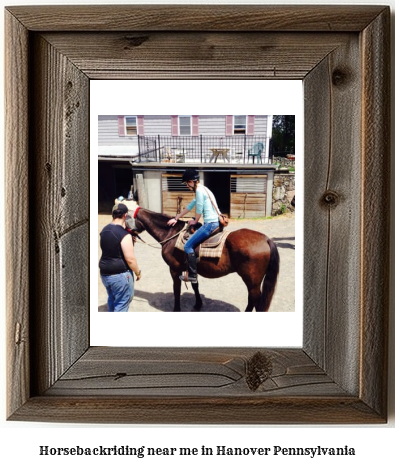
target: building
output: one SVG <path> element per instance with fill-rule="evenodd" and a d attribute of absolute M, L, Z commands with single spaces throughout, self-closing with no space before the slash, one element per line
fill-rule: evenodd
<path fill-rule="evenodd" d="M 193 194 L 181 184 L 182 171 L 188 167 L 198 168 L 202 180 L 214 193 L 221 211 L 227 213 L 232 217 L 263 217 L 271 214 L 273 181 L 275 166 L 271 161 L 269 152 L 272 123 L 272 115 L 131 115 L 125 116 L 101 115 L 98 120 L 99 190 L 99 210 L 109 210 L 115 198 L 121 195 L 126 198 L 132 186 L 140 204 L 154 211 L 174 214 L 187 205 Z"/>

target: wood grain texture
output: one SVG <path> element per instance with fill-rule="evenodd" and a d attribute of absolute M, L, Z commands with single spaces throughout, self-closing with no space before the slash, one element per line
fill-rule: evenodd
<path fill-rule="evenodd" d="M 131 32 L 115 33 L 76 33 L 65 35 L 51 33 L 45 34 L 45 38 L 57 50 L 65 55 L 92 79 L 104 79 L 110 76 L 114 79 L 244 79 L 302 79 L 325 57 L 347 40 L 349 33 L 323 33 L 318 36 L 311 33 L 260 33 L 198 32 L 156 33 L 147 31 L 140 33 Z"/>
<path fill-rule="evenodd" d="M 194 198 L 193 194 L 189 194 L 184 192 L 180 192 L 172 191 L 173 192 L 166 191 L 162 191 L 162 212 L 171 215 L 176 214 L 182 211 Z M 192 216 L 192 212 L 185 214 L 185 217 Z"/>
<path fill-rule="evenodd" d="M 319 67 L 311 71 L 304 81 L 305 95 L 315 97 L 311 100 L 306 100 L 304 109 L 305 117 L 305 123 L 309 123 L 305 128 L 305 184 L 305 199 L 313 198 L 304 221 L 305 250 L 309 252 L 310 256 L 304 258 L 304 273 L 308 273 L 315 282 L 306 281 L 307 274 L 304 278 L 304 336 L 303 343 L 307 353 L 316 360 L 318 365 L 325 368 L 326 349 L 327 299 L 326 295 L 327 285 L 327 250 L 329 223 L 329 211 L 323 211 L 320 200 L 327 186 L 328 159 L 330 154 L 331 144 L 330 132 L 331 124 L 331 104 L 329 91 L 331 87 L 329 71 L 329 57 L 325 57 Z M 320 220 L 316 225 L 314 220 Z"/>
<path fill-rule="evenodd" d="M 197 392 L 202 396 L 219 396 L 252 397 L 249 376 L 249 361 L 253 355 L 250 349 L 217 350 L 208 348 L 204 349 L 177 349 L 153 348 L 149 350 L 132 348 L 110 348 L 95 347 L 89 349 L 85 355 L 70 369 L 61 378 L 45 395 L 51 396 L 60 395 L 83 395 L 87 393 L 97 396 L 107 394 L 110 388 L 115 395 L 180 396 L 195 396 Z M 293 349 L 267 350 L 263 349 L 259 351 L 265 360 L 257 368 L 263 377 L 258 386 L 253 390 L 255 397 L 281 396 L 286 389 L 289 396 L 305 396 L 313 384 L 316 395 L 344 395 L 344 391 L 302 351 Z"/>
<path fill-rule="evenodd" d="M 245 218 L 266 217 L 266 194 L 252 193 L 231 193 L 230 204 L 230 216 L 233 218 Z"/>
<path fill-rule="evenodd" d="M 254 398 L 214 397 L 169 397 L 165 400 L 157 397 L 115 397 L 110 394 L 106 397 L 93 397 L 89 395 L 81 397 L 71 395 L 62 397 L 33 397 L 12 416 L 13 420 L 57 422 L 94 423 L 133 423 L 156 424 L 160 423 L 187 424 L 291 424 L 378 424 L 384 421 L 357 397 L 286 397 L 277 397 L 260 400 Z"/>
<path fill-rule="evenodd" d="M 91 7 L 79 5 L 53 6 L 8 7 L 9 11 L 16 16 L 31 31 L 64 31 L 66 24 L 68 31 L 168 31 L 321 31 L 361 31 L 384 9 L 380 6 L 363 6 L 356 8 L 352 6 L 308 6 L 304 5 L 258 6 L 230 6 L 184 5 L 180 7 L 172 5 L 152 6 L 139 6 L 107 5 Z"/>
<path fill-rule="evenodd" d="M 32 363 L 37 373 L 32 381 L 35 393 L 42 393 L 81 356 L 89 344 L 89 270 L 88 266 L 89 254 L 89 101 L 89 81 L 69 60 L 50 45 L 39 35 L 30 43 L 37 62 L 31 75 L 32 105 L 36 115 L 31 127 L 34 138 L 31 149 L 35 163 L 32 170 L 33 188 L 32 196 L 35 214 L 34 222 L 36 234 L 34 238 L 32 272 L 35 310 L 31 314 L 34 324 L 32 336 L 36 345 Z"/>
<path fill-rule="evenodd" d="M 169 423 L 233 423 L 346 423 L 381 422 L 380 418 L 367 406 L 354 397 L 349 396 L 330 378 L 302 350 L 262 350 L 272 365 L 271 371 L 254 392 L 245 383 L 252 349 L 198 349 L 177 349 L 111 348 L 93 347 L 54 386 L 38 399 L 33 398 L 14 415 L 12 419 L 87 422 L 122 423 L 134 422 Z"/>
<path fill-rule="evenodd" d="M 389 228 L 390 206 L 390 135 L 389 130 L 391 93 L 390 92 L 390 41 L 384 34 L 389 28 L 390 16 L 388 11 L 381 15 L 364 30 L 362 35 L 363 47 L 363 68 L 365 72 L 363 76 L 362 153 L 362 186 L 363 184 L 361 247 L 362 256 L 361 277 L 363 288 L 361 300 L 361 376 L 360 396 L 367 403 L 384 414 L 387 412 L 387 401 L 382 392 L 387 389 L 387 365 L 389 294 Z"/>
<path fill-rule="evenodd" d="M 389 118 L 389 7 L 284 7 L 132 7 L 12 7 L 6 11 L 7 63 L 6 89 L 7 200 L 21 201 L 26 190 L 31 197 L 29 207 L 23 207 L 22 220 L 30 229 L 29 236 L 11 225 L 7 233 L 7 299 L 8 417 L 15 420 L 124 423 L 383 423 L 386 419 L 386 379 L 388 282 Z M 304 78 L 305 90 L 305 177 L 309 205 L 305 215 L 304 345 L 301 350 L 210 349 L 89 348 L 88 220 L 89 216 L 89 79 L 150 78 L 227 79 Z"/>
<path fill-rule="evenodd" d="M 360 276 L 361 256 L 359 245 L 359 236 L 361 228 L 360 210 L 361 184 L 361 172 L 360 124 L 361 116 L 359 96 L 361 76 L 361 66 L 359 58 L 359 39 L 356 34 L 349 42 L 334 51 L 305 79 L 305 91 L 310 98 L 305 108 L 307 125 L 305 130 L 306 154 L 305 200 L 311 202 L 305 224 L 305 251 L 314 254 L 305 258 L 305 302 L 304 331 L 307 338 L 321 337 L 321 343 L 313 342 L 313 348 L 306 339 L 306 351 L 340 384 L 354 393 L 358 392 L 359 315 L 361 288 Z M 318 316 L 317 311 L 324 312 Z"/>
<path fill-rule="evenodd" d="M 14 207 L 18 207 L 18 218 L 8 217 L 6 227 L 6 272 L 7 346 L 7 411 L 15 411 L 30 397 L 30 359 L 29 354 L 30 340 L 29 336 L 30 312 L 29 237 L 28 229 L 29 225 L 29 186 L 28 144 L 29 140 L 28 115 L 29 84 L 28 79 L 28 31 L 9 13 L 5 11 L 5 37 L 6 43 L 5 66 L 6 97 L 5 104 L 5 128 L 6 142 L 5 149 L 6 173 L 5 188 L 6 206 L 12 203 Z"/>

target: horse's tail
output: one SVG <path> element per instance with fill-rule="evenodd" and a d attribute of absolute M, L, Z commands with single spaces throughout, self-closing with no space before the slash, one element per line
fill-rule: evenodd
<path fill-rule="evenodd" d="M 279 271 L 280 259 L 278 251 L 276 245 L 269 237 L 267 241 L 270 248 L 270 258 L 269 262 L 263 282 L 262 291 L 260 299 L 258 305 L 257 311 L 262 312 L 267 312 L 269 309 L 275 289 L 278 275 Z"/>

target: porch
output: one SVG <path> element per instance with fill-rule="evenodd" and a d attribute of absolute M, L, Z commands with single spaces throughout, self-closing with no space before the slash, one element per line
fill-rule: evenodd
<path fill-rule="evenodd" d="M 249 165 L 250 164 L 270 164 L 272 162 L 269 156 L 268 145 L 264 136 L 235 135 L 229 136 L 176 136 L 158 135 L 156 136 L 138 136 L 138 163 L 147 163 L 151 162 L 162 163 L 198 163 L 219 164 L 217 163 Z"/>

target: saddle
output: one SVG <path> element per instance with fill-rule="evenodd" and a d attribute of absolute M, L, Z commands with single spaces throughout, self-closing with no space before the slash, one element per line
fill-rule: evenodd
<path fill-rule="evenodd" d="M 196 247 L 195 250 L 196 256 L 199 257 L 220 258 L 222 253 L 225 242 L 227 237 L 230 233 L 230 231 L 221 231 L 220 232 L 218 228 L 212 235 L 201 244 Z M 194 233 L 190 231 L 191 227 L 189 227 L 187 231 L 180 233 L 177 239 L 175 247 L 180 250 L 184 252 L 184 246 L 189 237 Z"/>

